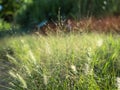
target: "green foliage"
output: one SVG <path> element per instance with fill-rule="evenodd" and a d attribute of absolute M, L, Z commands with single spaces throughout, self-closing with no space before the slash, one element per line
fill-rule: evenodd
<path fill-rule="evenodd" d="M 30 25 L 35 23 L 39 23 L 41 21 L 45 19 L 49 19 L 57 20 L 58 18 L 58 13 L 60 9 L 60 14 L 62 18 L 70 18 L 79 19 L 84 17 L 95 16 L 108 15 L 119 14 L 120 9 L 119 5 L 120 1 L 118 0 L 37 0 L 33 1 L 31 0 L 31 2 L 25 3 L 18 12 L 16 18 L 17 22 L 24 26 Z"/>
<path fill-rule="evenodd" d="M 20 8 L 23 2 L 23 0 L 0 0 L 0 5 L 2 6 L 2 10 L 0 11 L 1 15 L 0 13 L 0 18 L 4 19 L 5 21 L 12 22 L 17 10 Z"/>
<path fill-rule="evenodd" d="M 48 0 L 50 1 L 46 0 L 37 0 L 35 1 L 31 2 L 33 3 L 25 4 L 26 5 L 22 8 L 20 8 L 22 9 L 18 11 L 18 15 L 16 17 L 17 22 L 21 24 L 21 25 L 25 25 L 26 26 L 27 24 L 31 24 L 29 25 L 36 23 L 38 23 L 43 20 L 46 19 L 50 18 L 54 20 L 58 18 L 57 17 L 59 9 L 60 8 L 61 17 L 62 16 L 66 15 L 71 11 L 72 5 L 70 5 L 72 1 L 73 0 L 66 1 L 62 2 L 64 1 L 54 0 Z"/>
<path fill-rule="evenodd" d="M 11 24 L 6 22 L 1 19 L 0 20 L 0 31 L 9 30 L 11 30 L 11 26 L 12 28 Z"/>
<path fill-rule="evenodd" d="M 79 19 L 84 17 L 95 16 L 113 15 L 119 15 L 120 13 L 120 5 L 119 7 L 120 1 L 118 0 L 0 0 L 0 5 L 2 5 L 2 10 L 0 12 L 0 18 L 4 19 L 5 21 L 18 21 L 16 22 L 22 25 L 20 26 L 30 26 L 40 22 L 45 19 L 49 19 L 58 20 L 58 13 L 60 10 L 60 14 L 61 18 L 70 18 Z M 14 19 L 15 17 L 15 20 Z"/>
<path fill-rule="evenodd" d="M 119 57 L 120 59 L 119 55 L 120 47 L 119 49 L 120 41 L 119 40 L 113 39 L 113 36 L 108 37 L 105 41 L 105 44 L 101 46 L 101 47 L 96 50 L 94 57 L 94 66 L 95 78 L 97 81 L 97 83 L 101 86 L 98 86 L 102 89 L 100 90 L 108 90 L 112 89 L 113 90 L 117 90 L 115 89 L 116 85 L 113 83 L 116 83 L 116 76 L 119 76 L 118 71 L 120 70 L 119 65 Z M 104 82 L 104 84 L 102 83 L 100 82 Z"/>
<path fill-rule="evenodd" d="M 117 89 L 116 84 L 116 77 L 120 74 L 116 73 L 120 70 L 119 67 L 120 63 L 119 61 L 120 57 L 119 56 L 120 50 L 119 45 L 120 47 L 120 41 L 119 36 L 106 35 L 102 34 L 103 35 L 93 34 L 89 34 L 75 35 L 71 34 L 69 35 L 51 36 L 47 37 L 37 36 L 26 36 L 22 37 L 12 38 L 7 43 L 11 48 L 14 53 L 14 55 L 12 55 L 8 53 L 6 56 L 15 67 L 10 70 L 9 72 L 11 79 L 10 85 L 13 90 L 44 90 L 95 90 L 93 89 L 100 90 L 115 90 Z"/>

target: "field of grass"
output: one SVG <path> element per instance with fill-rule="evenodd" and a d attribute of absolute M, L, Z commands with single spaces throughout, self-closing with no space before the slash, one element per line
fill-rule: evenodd
<path fill-rule="evenodd" d="M 5 79 L 8 83 L 10 87 L 5 87 L 10 89 L 11 90 L 117 90 L 118 86 L 118 82 L 120 71 L 120 36 L 118 35 L 107 34 L 87 33 L 84 33 L 80 34 L 71 34 L 63 35 L 65 34 L 53 36 L 51 35 L 46 37 L 39 35 L 41 36 L 30 35 L 15 37 L 5 38 L 1 40 L 0 45 L 0 60 L 2 61 L 11 63 L 9 67 L 8 73 L 8 77 Z"/>

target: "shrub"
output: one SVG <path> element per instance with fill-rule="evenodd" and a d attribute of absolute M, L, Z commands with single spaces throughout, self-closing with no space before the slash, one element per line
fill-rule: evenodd
<path fill-rule="evenodd" d="M 1 18 L 0 20 L 0 31 L 9 30 L 11 30 L 11 26 L 12 27 L 10 23 L 7 22 L 2 20 Z"/>

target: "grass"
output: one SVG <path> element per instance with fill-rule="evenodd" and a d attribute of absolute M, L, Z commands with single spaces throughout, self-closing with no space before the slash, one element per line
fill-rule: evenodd
<path fill-rule="evenodd" d="M 11 52 L 14 52 L 12 53 L 11 53 L 7 51 L 4 58 L 8 59 L 13 65 L 12 69 L 10 70 L 9 71 L 10 78 L 9 82 L 10 86 L 9 89 L 12 90 L 117 90 L 117 77 L 119 77 L 119 73 L 120 69 L 119 67 L 120 63 L 119 58 L 120 60 L 119 52 L 120 54 L 120 40 L 119 35 L 105 34 L 90 33 L 88 34 L 85 33 L 81 34 L 72 34 L 64 35 L 64 34 L 56 36 L 51 36 L 51 35 L 47 37 L 41 36 L 29 36 L 31 35 L 16 37 L 6 38 L 2 41 L 6 41 L 8 42 L 4 42 L 6 46 L 2 46 L 2 43 L 0 47 L 9 47 Z"/>

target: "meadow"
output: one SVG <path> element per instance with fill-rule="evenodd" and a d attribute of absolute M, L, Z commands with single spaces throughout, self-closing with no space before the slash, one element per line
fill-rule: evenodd
<path fill-rule="evenodd" d="M 76 34 L 72 33 L 68 33 L 70 34 L 66 34 L 52 35 L 47 36 L 37 35 L 39 36 L 33 35 L 27 35 L 11 37 L 6 37 L 2 39 L 1 38 L 0 47 L 0 58 L 1 62 L 3 62 L 1 67 L 5 67 L 6 71 L 7 77 L 4 77 L 4 82 L 8 83 L 5 87 L 3 83 L 0 86 L 2 88 L 7 88 L 4 90 L 119 90 L 119 85 L 120 79 L 119 81 L 120 67 L 120 55 L 119 57 L 120 51 L 120 39 L 118 34 L 108 34 L 88 33 L 78 33 Z M 1 75 L 3 75 L 2 72 Z"/>
<path fill-rule="evenodd" d="M 120 34 L 120 0 L 0 0 L 0 62 L 0 90 L 120 90 Z"/>

